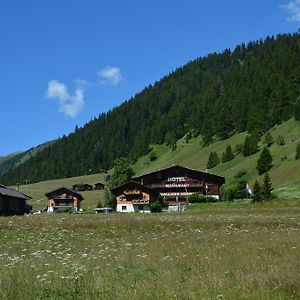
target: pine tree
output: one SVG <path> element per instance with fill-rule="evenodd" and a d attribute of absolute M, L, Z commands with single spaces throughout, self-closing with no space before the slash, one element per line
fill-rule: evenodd
<path fill-rule="evenodd" d="M 268 148 L 266 147 L 264 147 L 257 162 L 257 167 L 256 167 L 258 171 L 259 175 L 260 175 L 268 171 L 272 166 L 272 157 L 270 152 Z"/>
<path fill-rule="evenodd" d="M 211 152 L 207 163 L 207 169 L 210 169 L 214 167 L 219 164 L 220 160 L 217 153 L 215 152 Z"/>
<path fill-rule="evenodd" d="M 248 156 L 253 154 L 257 152 L 258 150 L 258 137 L 256 135 L 252 134 L 247 136 L 246 137 L 243 146 L 243 154 L 244 156 Z"/>
<path fill-rule="evenodd" d="M 226 153 L 223 153 L 222 157 L 222 161 L 223 163 L 231 160 L 234 158 L 234 154 L 230 145 L 227 145 L 225 152 Z"/>
<path fill-rule="evenodd" d="M 267 147 L 270 147 L 273 143 L 273 138 L 269 131 L 268 131 L 265 136 L 264 143 L 265 145 L 266 143 Z"/>
<path fill-rule="evenodd" d="M 263 179 L 262 193 L 264 200 L 268 200 L 271 199 L 272 195 L 272 189 L 273 191 L 271 180 L 268 173 L 265 173 L 264 180 Z"/>
<path fill-rule="evenodd" d="M 295 158 L 296 160 L 300 159 L 300 143 L 298 143 L 296 147 L 296 153 Z"/>
<path fill-rule="evenodd" d="M 262 195 L 262 189 L 258 181 L 255 181 L 255 183 L 253 187 L 253 202 L 261 202 L 263 200 Z"/>

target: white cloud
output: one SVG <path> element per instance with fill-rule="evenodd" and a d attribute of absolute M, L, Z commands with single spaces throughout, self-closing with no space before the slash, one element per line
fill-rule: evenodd
<path fill-rule="evenodd" d="M 84 89 L 81 87 L 77 87 L 74 95 L 70 95 L 67 88 L 65 84 L 61 83 L 56 80 L 51 80 L 48 85 L 48 88 L 46 93 L 46 97 L 51 99 L 55 99 L 58 100 L 59 104 L 59 111 L 72 118 L 74 118 L 82 109 L 84 105 Z"/>
<path fill-rule="evenodd" d="M 293 0 L 288 3 L 289 4 L 283 5 L 280 7 L 285 10 L 289 13 L 289 17 L 287 19 L 288 21 L 293 22 L 300 23 L 300 0 Z"/>
<path fill-rule="evenodd" d="M 124 80 L 123 79 L 121 72 L 121 69 L 117 67 L 106 66 L 105 68 L 101 69 L 98 73 L 98 75 L 101 79 L 100 83 L 105 84 L 117 85 L 120 81 Z"/>

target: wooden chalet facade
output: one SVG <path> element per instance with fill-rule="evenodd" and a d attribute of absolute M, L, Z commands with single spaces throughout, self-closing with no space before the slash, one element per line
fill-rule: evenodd
<path fill-rule="evenodd" d="M 29 213 L 29 212 L 32 208 L 31 206 L 27 204 L 27 200 L 31 199 L 31 197 L 20 192 L 2 185 L 0 185 L 0 215 L 24 215 L 25 213 Z"/>
<path fill-rule="evenodd" d="M 150 206 L 151 202 L 155 200 L 160 196 L 158 192 L 138 183 L 134 181 L 131 181 L 127 183 L 112 190 L 112 191 L 116 198 L 117 204 L 116 208 L 117 212 L 135 212 L 150 213 L 151 211 Z"/>
<path fill-rule="evenodd" d="M 66 187 L 63 186 L 53 190 L 45 194 L 47 196 L 48 200 L 48 205 L 47 212 L 49 213 L 60 212 L 64 212 L 70 210 L 75 213 L 80 210 L 81 201 L 84 199 L 80 193 L 70 188 Z"/>
<path fill-rule="evenodd" d="M 185 210 L 187 207 L 187 197 L 195 193 L 219 198 L 220 186 L 225 183 L 225 177 L 220 176 L 205 172 L 203 172 L 180 166 L 174 166 L 138 176 L 133 177 L 132 179 L 142 185 L 159 193 L 169 205 L 169 210 Z"/>

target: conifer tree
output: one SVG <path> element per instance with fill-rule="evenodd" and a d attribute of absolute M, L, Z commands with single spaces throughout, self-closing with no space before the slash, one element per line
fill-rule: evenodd
<path fill-rule="evenodd" d="M 223 153 L 222 157 L 222 161 L 223 163 L 231 160 L 234 158 L 234 154 L 230 145 L 227 145 L 225 152 L 226 153 Z"/>
<path fill-rule="evenodd" d="M 211 151 L 207 164 L 207 169 L 210 169 L 214 167 L 219 164 L 220 160 L 217 153 L 213 151 L 212 153 Z"/>
<path fill-rule="evenodd" d="M 243 154 L 244 156 L 248 156 L 253 154 L 257 152 L 258 150 L 258 139 L 256 135 L 252 134 L 247 136 L 246 137 L 243 146 Z"/>
<path fill-rule="evenodd" d="M 300 159 L 300 143 L 298 143 L 296 147 L 296 153 L 295 158 L 296 160 Z"/>
<path fill-rule="evenodd" d="M 259 175 L 260 175 L 268 171 L 272 166 L 272 157 L 270 152 L 268 148 L 266 147 L 264 147 L 257 162 L 257 167 L 256 167 L 258 171 Z"/>
<path fill-rule="evenodd" d="M 264 179 L 263 182 L 262 190 L 262 194 L 265 200 L 267 200 L 271 199 L 272 195 L 272 190 L 273 190 L 271 181 L 270 177 L 268 173 L 265 173 Z"/>
<path fill-rule="evenodd" d="M 255 183 L 253 187 L 253 202 L 261 202 L 263 200 L 262 195 L 262 189 L 258 181 L 255 181 Z"/>
<path fill-rule="evenodd" d="M 264 143 L 265 145 L 266 143 L 267 147 L 270 147 L 273 143 L 273 138 L 269 131 L 268 131 L 265 136 Z"/>

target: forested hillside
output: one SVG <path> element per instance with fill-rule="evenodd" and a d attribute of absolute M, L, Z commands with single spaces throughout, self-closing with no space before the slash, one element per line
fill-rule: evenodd
<path fill-rule="evenodd" d="M 149 145 L 165 143 L 175 150 L 177 140 L 190 132 L 190 136 L 202 135 L 204 144 L 209 144 L 214 135 L 222 139 L 245 130 L 262 134 L 275 125 L 287 120 L 293 116 L 299 121 L 300 117 L 300 33 L 281 35 L 237 46 L 233 51 L 227 49 L 221 54 L 214 53 L 202 58 L 197 59 L 178 69 L 153 85 L 148 87 L 128 101 L 93 120 L 81 128 L 76 128 L 75 132 L 54 142 L 25 162 L 2 175 L 0 181 L 5 184 L 22 183 L 26 177 L 32 182 L 56 178 L 68 177 L 97 172 L 104 168 L 110 168 L 117 157 L 124 156 L 134 160 L 149 151 Z"/>

